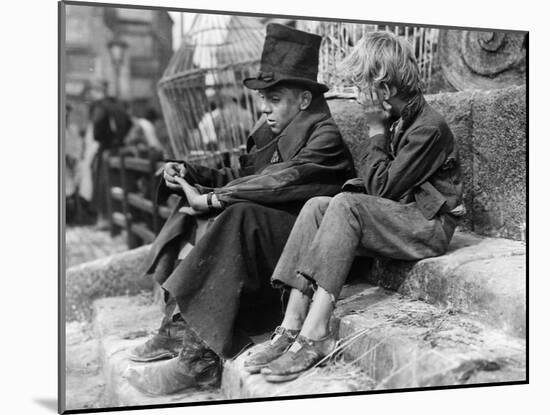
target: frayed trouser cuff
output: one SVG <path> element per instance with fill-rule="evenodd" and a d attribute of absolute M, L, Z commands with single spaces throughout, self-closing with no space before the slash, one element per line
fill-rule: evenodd
<path fill-rule="evenodd" d="M 314 285 L 303 275 L 297 272 L 293 277 L 272 279 L 271 283 L 274 288 L 282 289 L 287 288 L 292 288 L 296 289 L 308 297 L 312 299 L 315 289 Z"/>
<path fill-rule="evenodd" d="M 316 292 L 318 288 L 322 289 L 330 295 L 333 305 L 335 305 L 336 304 L 337 296 L 334 292 L 333 287 L 329 288 L 324 285 L 323 281 L 320 283 L 314 278 L 310 276 L 306 273 L 302 271 L 297 271 L 297 275 L 299 275 L 309 283 L 313 290 L 313 292 Z"/>

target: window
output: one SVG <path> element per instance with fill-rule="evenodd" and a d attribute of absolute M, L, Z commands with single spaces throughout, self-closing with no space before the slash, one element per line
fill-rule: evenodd
<path fill-rule="evenodd" d="M 67 53 L 67 73 L 89 74 L 95 72 L 95 56 L 89 54 L 79 53 Z"/>
<path fill-rule="evenodd" d="M 153 55 L 153 41 L 151 35 L 132 35 L 126 34 L 123 39 L 129 44 L 128 53 L 132 56 L 149 57 Z"/>
<path fill-rule="evenodd" d="M 132 77 L 137 77 L 146 78 L 157 77 L 158 65 L 156 61 L 150 58 L 139 57 L 137 56 L 135 57 L 131 57 L 130 63 L 131 67 L 131 73 Z"/>

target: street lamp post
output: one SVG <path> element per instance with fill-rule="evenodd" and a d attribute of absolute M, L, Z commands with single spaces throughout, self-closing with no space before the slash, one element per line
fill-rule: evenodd
<path fill-rule="evenodd" d="M 117 36 L 106 45 L 108 46 L 109 54 L 115 70 L 115 94 L 116 98 L 120 98 L 120 73 L 122 65 L 124 61 L 124 57 L 128 44 L 121 39 Z"/>
<path fill-rule="evenodd" d="M 121 39 L 116 33 L 114 39 L 107 43 L 108 49 L 115 73 L 115 96 L 117 100 L 120 100 L 120 74 L 122 65 L 124 61 L 124 57 L 128 44 Z M 107 205 L 107 215 L 110 228 L 111 236 L 115 236 L 116 229 L 112 215 L 113 209 L 109 186 L 108 184 L 105 189 Z M 109 155 L 117 152 L 117 148 L 113 148 L 106 151 L 103 155 L 103 160 L 102 167 L 104 170 L 104 174 L 107 179 L 107 183 L 109 183 L 109 174 L 108 163 Z M 128 225 L 128 216 L 126 219 Z"/>

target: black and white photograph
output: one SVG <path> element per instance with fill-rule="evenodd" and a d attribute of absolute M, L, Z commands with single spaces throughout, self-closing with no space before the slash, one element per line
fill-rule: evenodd
<path fill-rule="evenodd" d="M 154 408 L 254 402 L 363 395 L 364 402 L 378 394 L 417 391 L 428 399 L 437 390 L 492 386 L 499 388 L 528 384 L 528 118 L 530 31 L 503 27 L 460 27 L 429 24 L 221 10 L 169 7 L 60 1 L 59 5 L 59 193 L 60 197 L 59 340 L 59 412 Z"/>

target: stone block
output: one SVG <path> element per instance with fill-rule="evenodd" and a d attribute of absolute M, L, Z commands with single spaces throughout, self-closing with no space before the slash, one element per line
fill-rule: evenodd
<path fill-rule="evenodd" d="M 399 291 L 401 294 L 445 308 L 474 315 L 481 320 L 510 334 L 521 336 L 525 336 L 526 316 L 526 265 L 525 246 L 522 242 L 498 238 L 483 238 L 472 234 L 457 232 L 453 238 L 447 254 L 439 257 L 429 258 L 416 262 L 377 259 L 367 278 L 369 282 L 390 289 Z"/>
<path fill-rule="evenodd" d="M 125 294 L 129 295 L 136 294 L 143 290 L 150 290 L 154 287 L 152 279 L 144 276 L 142 270 L 143 261 L 150 247 L 148 245 L 71 267 L 66 270 L 65 285 L 66 316 L 67 320 L 82 319 L 89 319 L 91 315 L 91 304 L 94 299 Z"/>
<path fill-rule="evenodd" d="M 526 381 L 525 362 L 525 340 L 505 335 L 501 330 L 495 330 L 462 315 L 419 301 L 414 301 L 376 287 L 371 287 L 339 303 L 334 316 L 339 320 L 338 331 L 346 361 L 360 365 L 375 382 L 375 389 L 386 389 L 458 385 L 470 383 Z"/>
<path fill-rule="evenodd" d="M 239 399 L 290 396 L 307 396 L 372 390 L 373 382 L 360 368 L 345 364 L 328 365 L 310 370 L 297 379 L 289 382 L 279 383 L 266 382 L 261 374 L 249 374 L 244 368 L 244 362 L 256 348 L 251 348 L 233 360 L 227 361 L 224 366 L 221 389 L 226 399 Z"/>
<path fill-rule="evenodd" d="M 524 235 L 526 216 L 526 182 L 527 172 L 526 168 L 527 158 L 526 154 L 527 140 L 526 132 L 527 124 L 526 101 L 526 88 L 522 86 L 493 91 L 480 91 L 475 93 L 473 103 L 473 129 L 472 138 L 474 157 L 474 230 L 478 233 L 490 236 L 497 236 L 521 240 L 525 239 Z"/>
<path fill-rule="evenodd" d="M 104 403 L 108 407 L 202 402 L 208 401 L 288 396 L 308 396 L 370 390 L 433 386 L 450 386 L 471 383 L 490 383 L 522 382 L 526 381 L 525 362 L 525 340 L 507 335 L 500 330 L 495 330 L 461 313 L 406 298 L 400 294 L 365 284 L 345 287 L 337 305 L 332 323 L 333 332 L 340 338 L 341 357 L 321 367 L 315 368 L 292 382 L 277 384 L 267 383 L 260 374 L 252 375 L 244 370 L 244 361 L 254 349 L 249 349 L 235 359 L 225 362 L 220 389 L 191 389 L 171 396 L 154 397 L 143 394 L 128 384 L 122 375 L 129 365 L 137 365 L 126 358 L 127 350 L 146 340 L 157 328 L 161 317 L 161 312 L 150 296 L 119 297 L 96 300 L 94 304 L 94 327 L 99 343 L 99 354 L 105 381 Z"/>
<path fill-rule="evenodd" d="M 368 136 L 368 127 L 364 115 L 365 109 L 355 101 L 348 99 L 332 99 L 327 101 L 334 120 L 338 126 L 345 142 L 348 146 L 352 154 L 357 172 L 360 168 L 360 163 L 359 156 L 361 152 L 361 148 L 367 144 Z"/>
<path fill-rule="evenodd" d="M 431 95 L 427 95 L 426 99 L 429 104 L 444 117 L 452 131 L 455 138 L 455 143 L 458 147 L 461 165 L 462 175 L 464 186 L 463 196 L 467 211 L 466 215 L 462 220 L 461 225 L 467 229 L 473 230 L 473 164 L 472 141 L 472 118 L 471 114 L 472 100 L 472 93 L 444 93 Z"/>

